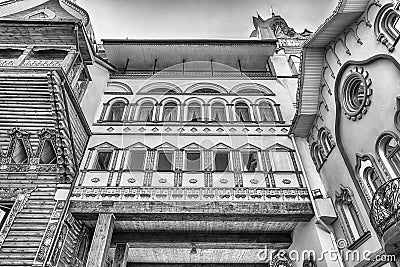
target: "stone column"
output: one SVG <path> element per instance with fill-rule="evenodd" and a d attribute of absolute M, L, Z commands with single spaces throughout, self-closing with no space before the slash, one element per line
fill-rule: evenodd
<path fill-rule="evenodd" d="M 127 243 L 119 243 L 121 244 L 117 244 L 116 247 L 113 263 L 112 267 L 126 267 L 128 258 L 129 246 Z"/>
<path fill-rule="evenodd" d="M 114 226 L 114 222 L 115 218 L 113 214 L 107 214 L 101 213 L 98 217 L 94 234 L 87 261 L 86 267 L 106 267 L 106 261 Z"/>

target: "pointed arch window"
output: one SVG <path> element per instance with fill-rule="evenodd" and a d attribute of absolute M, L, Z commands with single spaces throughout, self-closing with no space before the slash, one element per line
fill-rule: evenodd
<path fill-rule="evenodd" d="M 165 121 L 177 121 L 178 111 L 178 105 L 174 102 L 167 102 L 164 106 L 163 115 L 162 120 Z"/>
<path fill-rule="evenodd" d="M 144 121 L 149 122 L 153 120 L 154 104 L 148 100 L 140 105 L 139 111 L 139 115 L 138 120 L 140 121 Z"/>
<path fill-rule="evenodd" d="M 245 122 L 251 121 L 250 109 L 248 105 L 244 102 L 237 102 L 235 105 L 235 110 L 237 118 L 238 121 Z"/>
<path fill-rule="evenodd" d="M 22 139 L 15 139 L 14 149 L 13 150 L 11 156 L 11 162 L 13 163 L 20 164 L 24 164 L 28 163 L 28 156 L 27 151 L 25 147 L 24 143 Z"/>
<path fill-rule="evenodd" d="M 216 102 L 211 105 L 211 120 L 214 121 L 218 122 L 222 121 L 226 121 L 226 117 L 225 106 L 224 104 L 219 102 Z"/>
<path fill-rule="evenodd" d="M 311 156 L 318 171 L 320 169 L 325 160 L 325 159 L 322 154 L 321 150 L 319 146 L 315 141 L 311 146 Z"/>
<path fill-rule="evenodd" d="M 378 138 L 377 145 L 377 153 L 383 163 L 388 170 L 393 179 L 400 176 L 400 139 L 395 134 L 391 133 L 385 133 Z"/>
<path fill-rule="evenodd" d="M 40 157 L 39 163 L 42 164 L 54 164 L 57 162 L 57 158 L 56 153 L 54 149 L 52 142 L 48 139 L 44 141 L 43 147 L 41 152 Z"/>
<path fill-rule="evenodd" d="M 324 127 L 320 129 L 318 133 L 318 138 L 319 148 L 321 149 L 321 153 L 327 157 L 335 146 L 335 144 L 333 140 L 332 139 L 331 132 L 326 128 Z"/>
<path fill-rule="evenodd" d="M 201 110 L 201 106 L 199 103 L 195 102 L 188 104 L 188 108 L 187 121 L 196 122 L 201 120 L 202 114 Z"/>
<path fill-rule="evenodd" d="M 362 219 L 359 209 L 355 200 L 354 195 L 350 188 L 344 188 L 342 187 L 340 192 L 336 192 L 336 206 L 338 213 L 339 219 L 349 245 L 352 245 L 367 233 L 367 229 Z"/>
<path fill-rule="evenodd" d="M 265 122 L 270 121 L 276 121 L 276 118 L 273 106 L 269 103 L 265 101 L 264 101 L 259 104 L 260 117 L 261 121 Z"/>
<path fill-rule="evenodd" d="M 375 24 L 375 33 L 377 36 L 377 40 L 384 44 L 391 53 L 397 44 L 400 36 L 400 21 L 399 8 L 400 4 L 396 3 L 395 5 L 391 4 L 387 4 L 382 7 L 379 11 L 376 17 Z"/>
<path fill-rule="evenodd" d="M 377 189 L 386 182 L 386 181 L 379 170 L 372 155 L 366 155 L 356 154 L 356 163 L 355 170 L 356 176 L 363 192 L 363 194 L 368 202 L 371 203 L 374 195 Z"/>
<path fill-rule="evenodd" d="M 122 101 L 117 101 L 111 105 L 107 119 L 109 121 L 113 121 L 118 122 L 122 121 L 124 113 L 126 107 L 126 103 Z"/>

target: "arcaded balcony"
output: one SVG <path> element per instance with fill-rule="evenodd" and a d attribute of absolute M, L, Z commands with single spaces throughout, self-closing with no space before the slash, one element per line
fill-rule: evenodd
<path fill-rule="evenodd" d="M 397 179 L 390 180 L 377 189 L 372 201 L 370 219 L 373 227 L 382 241 L 387 254 L 397 254 L 399 250 L 400 238 L 400 178 L 395 178 Z"/>

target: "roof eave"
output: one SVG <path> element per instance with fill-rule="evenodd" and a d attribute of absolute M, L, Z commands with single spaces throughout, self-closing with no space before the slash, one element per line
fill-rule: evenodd
<path fill-rule="evenodd" d="M 309 80 L 311 71 L 308 70 L 309 66 L 306 66 L 305 62 L 309 62 L 308 53 L 309 52 L 313 51 L 315 58 L 315 53 L 320 53 L 322 58 L 328 45 L 352 23 L 362 15 L 368 5 L 370 0 L 339 0 L 339 3 L 333 13 L 303 45 L 302 49 L 301 74 L 299 77 L 300 81 L 298 91 L 297 108 L 296 115 L 293 121 L 292 129 L 291 129 L 294 134 L 301 137 L 306 137 L 308 134 L 314 122 L 318 109 L 318 102 L 320 90 L 320 86 L 315 86 L 307 92 L 307 100 L 303 99 L 304 87 L 304 81 Z M 321 68 L 316 68 L 315 64 L 312 67 L 317 70 L 321 70 L 323 66 L 323 60 L 319 62 Z M 314 106 L 313 110 L 306 110 L 305 106 L 310 107 L 310 103 Z M 309 93 L 313 93 L 315 99 L 309 99 Z M 339 21 L 343 21 L 346 23 L 336 23 Z"/>

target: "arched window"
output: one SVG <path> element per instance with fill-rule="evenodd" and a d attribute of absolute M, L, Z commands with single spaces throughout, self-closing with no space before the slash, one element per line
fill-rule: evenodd
<path fill-rule="evenodd" d="M 319 169 L 322 165 L 325 159 L 324 158 L 321 152 L 321 150 L 319 146 L 315 141 L 311 146 L 311 156 L 317 169 L 319 170 Z"/>
<path fill-rule="evenodd" d="M 109 121 L 122 121 L 126 105 L 123 101 L 118 101 L 114 103 L 113 103 L 110 108 L 107 119 Z"/>
<path fill-rule="evenodd" d="M 398 137 L 392 133 L 385 133 L 378 138 L 377 145 L 377 153 L 392 177 L 393 178 L 400 176 L 400 141 Z"/>
<path fill-rule="evenodd" d="M 154 106 L 152 102 L 148 101 L 146 101 L 140 105 L 138 119 L 138 121 L 145 121 L 149 122 L 153 120 L 153 114 Z"/>
<path fill-rule="evenodd" d="M 327 157 L 334 147 L 335 145 L 334 140 L 333 142 L 332 137 L 330 132 L 327 128 L 323 127 L 319 130 L 318 135 L 318 140 L 319 146 L 321 150 L 321 153 Z"/>
<path fill-rule="evenodd" d="M 378 168 L 372 155 L 366 155 L 356 154 L 356 163 L 355 170 L 356 176 L 363 192 L 363 194 L 368 202 L 371 203 L 374 195 L 376 191 L 380 186 L 386 182 L 385 178 L 381 174 Z"/>
<path fill-rule="evenodd" d="M 276 121 L 276 119 L 273 106 L 269 103 L 264 101 L 259 104 L 260 120 L 264 122 L 271 121 Z"/>
<path fill-rule="evenodd" d="M 400 24 L 399 5 L 398 3 L 393 6 L 393 4 L 388 4 L 383 6 L 379 11 L 376 18 L 375 27 L 375 33 L 377 36 L 378 41 L 380 41 L 387 47 L 390 52 L 392 52 L 398 41 L 400 34 Z"/>
<path fill-rule="evenodd" d="M 177 121 L 178 111 L 178 107 L 176 103 L 174 102 L 167 102 L 164 106 L 162 120 L 165 121 Z"/>
<path fill-rule="evenodd" d="M 201 107 L 201 105 L 200 104 L 196 102 L 193 102 L 188 105 L 187 114 L 187 121 L 191 121 L 193 122 L 200 121 L 202 116 Z"/>
<path fill-rule="evenodd" d="M 335 201 L 338 214 L 340 222 L 345 234 L 346 239 L 349 245 L 351 245 L 366 233 L 367 231 L 363 221 L 352 191 L 348 188 L 344 188 L 342 187 L 340 192 L 336 192 L 336 201 Z"/>
<path fill-rule="evenodd" d="M 226 121 L 226 117 L 225 106 L 223 103 L 219 102 L 216 102 L 211 105 L 211 120 L 214 121 L 218 122 L 222 121 Z"/>
<path fill-rule="evenodd" d="M 244 102 L 237 102 L 235 105 L 235 110 L 238 122 L 239 121 L 246 122 L 251 121 L 251 118 L 249 106 Z"/>

